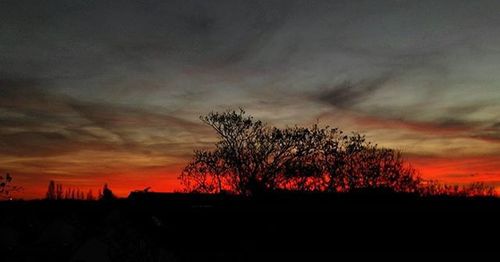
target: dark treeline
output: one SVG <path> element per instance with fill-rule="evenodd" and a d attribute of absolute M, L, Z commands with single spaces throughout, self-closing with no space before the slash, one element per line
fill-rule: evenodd
<path fill-rule="evenodd" d="M 63 185 L 55 182 L 52 179 L 49 183 L 45 198 L 45 199 L 50 200 L 88 200 L 86 201 L 101 200 L 112 199 L 116 198 L 107 184 L 104 184 L 102 190 L 98 190 L 96 197 L 91 189 L 86 192 L 76 187 L 63 188 Z"/>
<path fill-rule="evenodd" d="M 454 186 L 441 184 L 436 181 L 426 181 L 421 178 L 416 170 L 405 162 L 400 152 L 392 149 L 382 148 L 366 140 L 365 136 L 355 133 L 347 134 L 337 128 L 313 126 L 309 128 L 296 126 L 283 128 L 271 127 L 248 115 L 241 109 L 237 111 L 228 111 L 221 113 L 213 113 L 200 117 L 203 122 L 215 130 L 219 138 L 213 149 L 195 151 L 193 159 L 185 168 L 179 178 L 187 192 L 218 193 L 229 193 L 245 195 L 253 195 L 265 192 L 287 191 L 304 192 L 349 192 L 370 189 L 374 189 L 395 192 L 414 193 L 422 195 L 495 196 L 495 189 L 480 182 L 462 186 Z"/>

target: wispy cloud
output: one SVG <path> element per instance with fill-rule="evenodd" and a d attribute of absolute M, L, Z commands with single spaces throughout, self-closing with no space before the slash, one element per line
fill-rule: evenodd
<path fill-rule="evenodd" d="M 20 180 L 25 182 L 27 177 L 34 176 L 43 177 L 46 181 L 52 179 L 76 182 L 77 177 L 91 179 L 88 174 L 101 177 L 105 174 L 137 172 L 139 176 L 152 170 L 173 172 L 172 168 L 178 169 L 180 164 L 187 160 L 195 147 L 207 147 L 212 136 L 201 123 L 188 120 L 169 114 L 167 109 L 158 107 L 138 107 L 108 103 L 86 102 L 61 94 L 46 90 L 37 81 L 3 81 L 0 102 L 0 154 L 3 158 L 0 162 L 1 170 L 18 174 Z"/>
<path fill-rule="evenodd" d="M 412 148 L 411 153 L 420 150 L 426 153 L 440 147 L 451 157 L 458 155 L 492 154 L 499 151 L 500 100 L 498 68 L 500 39 L 499 1 L 402 1 L 382 0 L 374 4 L 368 1 L 263 1 L 124 1 L 114 3 L 92 0 L 80 2 L 57 0 L 42 4 L 35 0 L 7 0 L 0 3 L 0 153 L 5 167 L 41 165 L 44 157 L 55 166 L 70 162 L 69 156 L 89 160 L 74 166 L 97 165 L 115 167 L 127 164 L 117 158 L 127 159 L 129 165 L 143 168 L 157 166 L 164 162 L 177 165 L 186 159 L 193 148 L 209 146 L 213 134 L 197 121 L 197 116 L 209 111 L 241 106 L 272 124 L 287 125 L 310 123 L 318 118 L 327 119 L 329 125 L 368 132 L 374 141 L 390 146 Z M 54 175 L 57 169 L 45 166 Z M 64 173 L 72 170 L 66 164 Z"/>
<path fill-rule="evenodd" d="M 355 107 L 360 103 L 362 103 L 374 93 L 382 88 L 386 82 L 390 80 L 390 76 L 384 76 L 374 79 L 364 80 L 354 83 L 347 81 L 341 83 L 341 84 L 330 87 L 322 88 L 315 94 L 313 98 L 333 106 L 339 108 L 347 109 Z"/>

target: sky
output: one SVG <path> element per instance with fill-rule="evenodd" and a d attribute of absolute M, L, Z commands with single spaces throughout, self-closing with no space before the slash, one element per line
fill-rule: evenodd
<path fill-rule="evenodd" d="M 22 196 L 26 198 L 43 197 L 50 179 L 69 187 L 97 188 L 106 182 L 119 196 L 126 196 L 129 191 L 151 186 L 153 191 L 171 191 L 181 189 L 176 177 L 192 156 L 193 150 L 210 147 L 216 139 L 215 133 L 201 123 L 198 117 L 209 112 L 241 107 L 252 115 L 274 126 L 310 125 L 317 122 L 344 130 L 361 132 L 380 146 L 401 150 L 408 161 L 426 178 L 454 184 L 482 181 L 500 188 L 500 1 L 408 1 L 404 0 L 382 1 L 242 1 L 238 0 L 218 1 L 122 1 L 2 0 L 0 4 L 0 172 L 12 174 L 17 185 L 23 186 Z"/>

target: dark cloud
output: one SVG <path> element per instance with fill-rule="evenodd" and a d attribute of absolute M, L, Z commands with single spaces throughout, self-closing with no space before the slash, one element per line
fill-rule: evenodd
<path fill-rule="evenodd" d="M 376 4 L 365 1 L 317 1 L 310 3 L 299 1 L 141 1 L 123 1 L 119 3 L 96 1 L 73 2 L 57 1 L 41 4 L 37 1 L 2 1 L 1 16 L 0 59 L 6 66 L 0 76 L 6 76 L 1 84 L 23 89 L 30 86 L 43 86 L 37 91 L 31 88 L 15 91 L 22 97 L 33 97 L 33 102 L 25 98 L 24 119 L 29 126 L 38 118 L 48 119 L 58 109 L 63 114 L 70 111 L 100 127 L 110 129 L 115 125 L 165 123 L 164 113 L 155 116 L 153 107 L 165 102 L 175 110 L 200 112 L 223 105 L 244 104 L 251 94 L 265 94 L 267 101 L 283 100 L 279 105 L 294 102 L 285 97 L 271 94 L 268 89 L 275 90 L 275 94 L 288 94 L 292 97 L 306 93 L 313 101 L 376 116 L 417 121 L 415 116 L 433 110 L 432 106 L 442 102 L 441 97 L 455 91 L 453 86 L 460 82 L 452 68 L 455 57 L 467 57 L 486 51 L 495 44 L 499 20 L 495 11 L 499 3 L 492 1 L 439 1 L 381 1 Z M 435 122 L 447 125 L 464 121 L 458 114 L 471 114 L 485 107 L 479 103 L 470 103 L 469 107 L 458 105 L 440 111 Z M 86 102 L 72 101 L 67 104 L 66 97 L 46 104 L 42 99 L 49 88 Z M 399 97 L 366 106 L 366 102 L 381 90 Z M 394 100 L 416 97 L 402 108 L 391 105 Z M 3 99 L 1 105 L 21 104 Z M 136 108 L 145 108 L 149 116 L 145 116 Z M 429 107 L 419 107 L 418 103 L 428 103 Z M 29 106 L 39 109 L 28 113 Z M 18 121 L 3 118 L 4 123 Z M 95 108 L 104 103 L 106 108 Z M 124 108 L 116 106 L 130 104 Z"/>
<path fill-rule="evenodd" d="M 430 122 L 430 124 L 434 124 L 437 128 L 449 129 L 464 130 L 473 130 L 482 126 L 482 123 L 464 120 L 460 118 L 447 117 L 445 118 L 439 118 Z"/>
<path fill-rule="evenodd" d="M 29 88 L 31 88 L 39 85 L 41 81 L 37 79 L 21 78 L 0 78 L 0 91 L 3 97 L 12 94 L 13 94 L 12 89 Z M 0 72 L 0 76 L 2 75 Z"/>
<path fill-rule="evenodd" d="M 375 5 L 367 1 L 316 1 L 310 4 L 299 1 L 141 1 L 122 1 L 118 3 L 97 1 L 73 2 L 55 0 L 41 5 L 38 1 L 3 1 L 0 13 L 2 29 L 0 51 L 2 64 L 8 64 L 9 74 L 22 74 L 56 80 L 54 85 L 88 97 L 105 94 L 117 99 L 124 95 L 134 96 L 146 90 L 202 89 L 206 82 L 192 86 L 172 80 L 179 77 L 185 69 L 201 68 L 214 75 L 225 74 L 227 70 L 251 72 L 245 76 L 257 84 L 252 89 L 267 88 L 267 81 L 261 82 L 252 80 L 260 77 L 253 74 L 256 70 L 290 71 L 291 81 L 296 81 L 294 71 L 318 71 L 312 86 L 301 86 L 305 89 L 347 81 L 357 83 L 366 79 L 380 78 L 386 71 L 401 73 L 431 67 L 446 71 L 446 67 L 436 62 L 457 48 L 471 46 L 470 42 L 485 34 L 481 29 L 498 24 L 494 2 L 484 1 L 476 3 L 449 1 L 414 3 L 410 1 L 381 1 Z M 332 82 L 327 76 L 346 73 L 348 75 Z M 210 88 L 221 88 L 223 83 Z M 195 80 L 199 75 L 191 75 Z M 243 88 L 240 84 L 235 89 Z"/>
<path fill-rule="evenodd" d="M 471 134 L 471 137 L 476 139 L 483 140 L 490 143 L 500 143 L 500 131 L 495 131 L 481 130 L 478 132 L 474 132 L 476 133 Z"/>
<path fill-rule="evenodd" d="M 380 89 L 391 79 L 388 75 L 383 77 L 369 80 L 364 80 L 354 83 L 347 81 L 335 86 L 320 89 L 318 93 L 313 95 L 312 98 L 324 103 L 334 106 L 334 107 L 347 109 L 355 107 L 360 103 L 361 103 Z"/>
<path fill-rule="evenodd" d="M 490 106 L 492 106 L 492 103 L 481 102 L 481 103 L 472 104 L 460 105 L 456 105 L 447 107 L 444 109 L 447 115 L 458 117 L 475 113 L 484 109 Z"/>

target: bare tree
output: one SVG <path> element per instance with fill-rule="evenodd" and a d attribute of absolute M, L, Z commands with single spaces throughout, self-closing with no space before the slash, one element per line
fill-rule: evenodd
<path fill-rule="evenodd" d="M 55 200 L 57 199 L 56 188 L 55 182 L 52 179 L 49 183 L 46 195 L 46 199 L 49 200 Z"/>
<path fill-rule="evenodd" d="M 22 190 L 22 187 L 17 186 L 13 185 L 12 184 L 13 177 L 8 173 L 4 176 L 0 176 L 0 198 L 6 199 L 10 199 L 12 196 L 12 192 L 17 192 Z"/>
<path fill-rule="evenodd" d="M 345 191 L 361 188 L 388 188 L 395 191 L 416 192 L 420 181 L 414 169 L 405 164 L 400 154 L 393 150 L 380 148 L 366 141 L 365 137 L 355 133 L 347 135 L 338 129 L 314 125 L 310 128 L 298 127 L 277 128 L 268 126 L 258 120 L 246 115 L 244 109 L 237 111 L 228 111 L 221 113 L 213 113 L 200 117 L 202 121 L 214 129 L 220 138 L 213 150 L 196 150 L 193 159 L 182 172 L 180 178 L 187 191 L 217 193 L 227 191 L 238 194 L 252 195 L 267 191 L 280 190 L 319 191 Z"/>
<path fill-rule="evenodd" d="M 58 200 L 62 200 L 63 198 L 63 189 L 62 184 L 56 184 L 56 199 Z"/>

